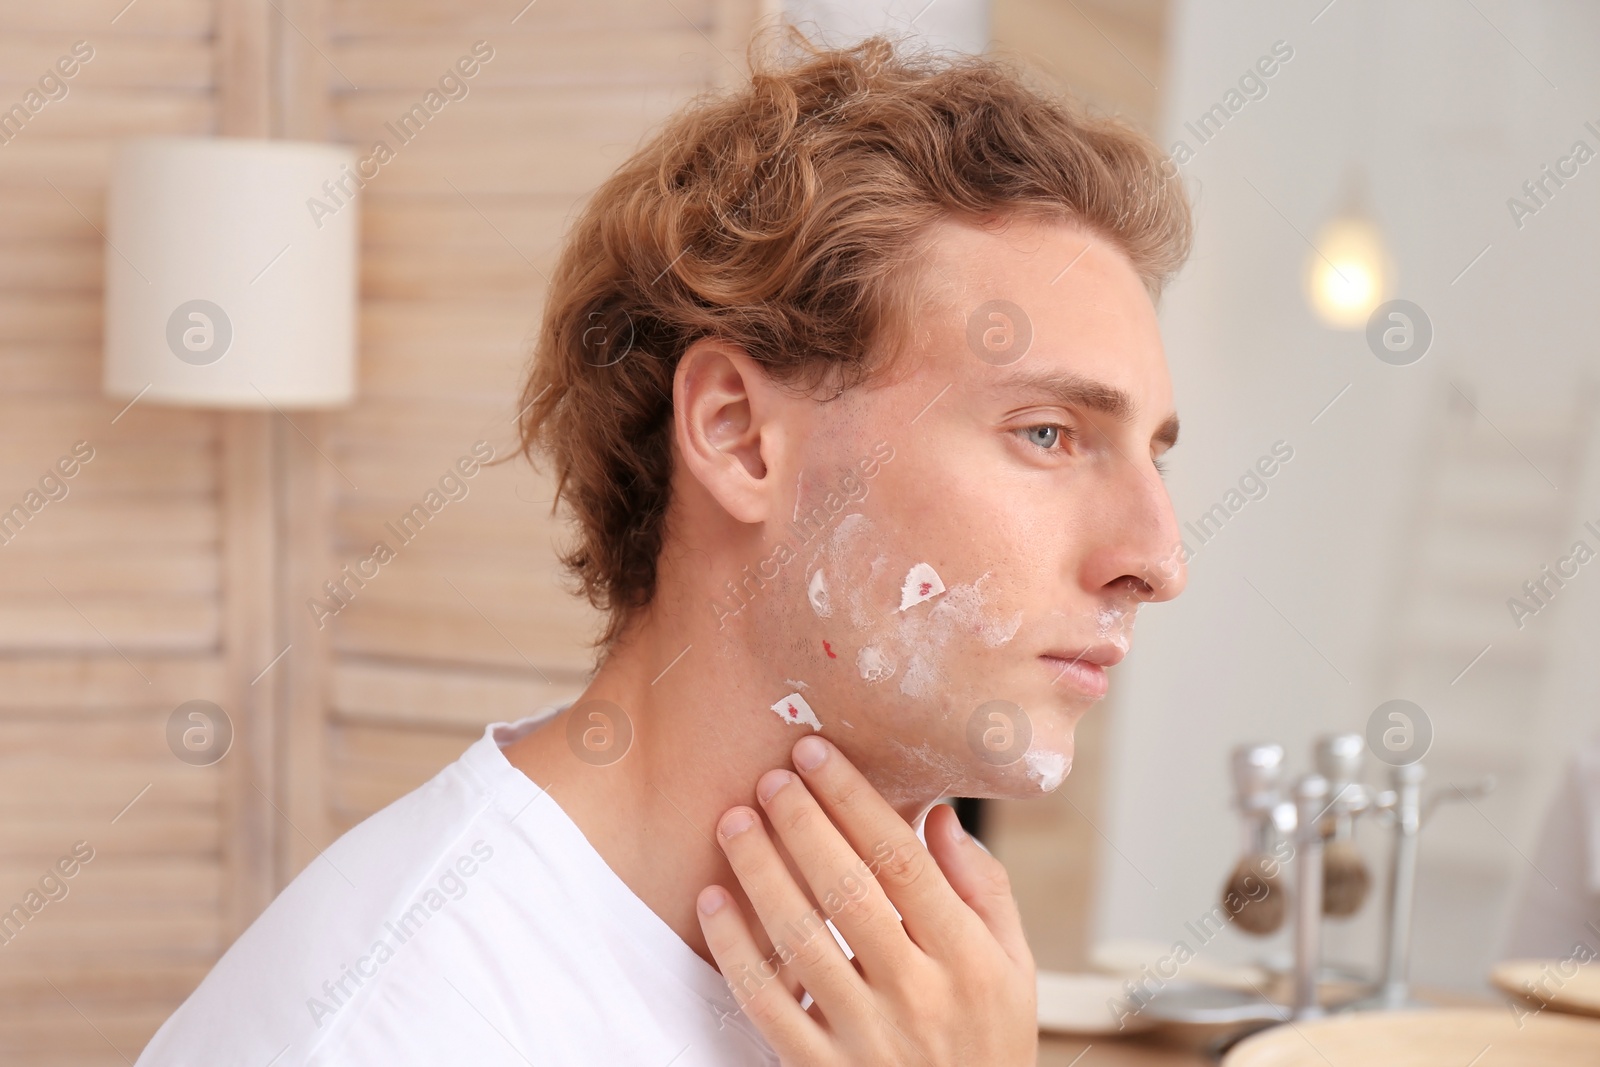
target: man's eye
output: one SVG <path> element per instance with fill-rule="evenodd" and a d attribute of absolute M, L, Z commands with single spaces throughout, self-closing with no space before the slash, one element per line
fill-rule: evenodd
<path fill-rule="evenodd" d="M 1057 425 L 1041 425 L 1027 428 L 1022 431 L 1030 442 L 1045 450 L 1053 450 L 1064 439 L 1070 439 L 1072 435 L 1070 430 L 1065 427 Z"/>

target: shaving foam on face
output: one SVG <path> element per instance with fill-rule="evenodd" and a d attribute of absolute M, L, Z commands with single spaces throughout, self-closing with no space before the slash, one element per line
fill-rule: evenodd
<path fill-rule="evenodd" d="M 819 549 L 818 556 L 825 552 L 829 566 L 837 578 L 840 574 L 852 575 L 858 572 L 858 562 L 868 547 L 866 539 L 873 529 L 873 523 L 863 513 L 853 512 L 842 517 L 823 548 Z M 850 624 L 859 630 L 866 630 L 873 625 L 876 615 L 868 601 L 867 590 L 873 586 L 885 558 L 880 555 L 871 562 L 871 572 L 866 580 L 845 580 L 840 590 L 841 601 L 848 613 Z M 830 598 L 830 611 L 834 607 Z"/>
<path fill-rule="evenodd" d="M 1063 753 L 1049 750 L 1028 750 L 1024 755 L 1028 777 L 1038 783 L 1042 791 L 1048 793 L 1058 789 L 1069 770 L 1069 762 Z"/>
<path fill-rule="evenodd" d="M 914 746 L 892 739 L 892 743 L 908 764 L 914 764 L 918 769 L 914 770 L 909 765 L 903 774 L 904 784 L 911 786 L 923 783 L 930 774 L 951 783 L 963 780 L 968 771 L 961 761 L 935 748 L 931 743 L 924 741 Z"/>
<path fill-rule="evenodd" d="M 1014 639 L 1023 622 L 1023 612 L 1019 610 L 1009 622 L 993 619 L 986 619 L 981 623 L 980 638 L 987 647 L 998 648 Z"/>
<path fill-rule="evenodd" d="M 932 566 L 926 563 L 918 563 L 911 568 L 903 582 L 899 611 L 904 612 L 909 608 L 927 601 L 945 592 L 946 588 L 942 580 Z"/>
<path fill-rule="evenodd" d="M 1109 641 L 1126 654 L 1131 644 L 1129 634 L 1134 625 L 1138 604 L 1132 606 L 1110 605 L 1102 606 L 1096 614 L 1098 636 Z"/>
<path fill-rule="evenodd" d="M 857 670 L 862 678 L 869 683 L 883 682 L 894 674 L 896 665 L 893 658 L 888 654 L 873 646 L 865 646 L 859 652 L 856 659 Z"/>
<path fill-rule="evenodd" d="M 815 613 L 822 618 L 829 618 L 832 614 L 831 598 L 827 589 L 823 570 L 819 568 L 814 572 L 808 587 L 808 599 Z"/>
<path fill-rule="evenodd" d="M 820 731 L 822 726 L 809 703 L 796 691 L 772 705 L 771 710 L 785 722 L 792 725 L 803 724 L 811 726 L 814 731 Z"/>
<path fill-rule="evenodd" d="M 983 588 L 992 575 L 988 571 L 971 584 L 959 584 L 948 588 L 928 612 L 911 612 L 898 615 L 895 643 L 907 657 L 901 676 L 900 692 L 914 699 L 934 698 L 944 687 L 943 650 L 955 636 L 974 634 L 988 647 L 998 647 L 1013 638 L 1022 621 L 1022 613 L 1007 621 L 997 620 L 986 611 L 987 601 Z"/>

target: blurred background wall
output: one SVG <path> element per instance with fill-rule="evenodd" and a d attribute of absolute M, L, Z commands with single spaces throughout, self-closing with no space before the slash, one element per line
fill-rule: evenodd
<path fill-rule="evenodd" d="M 1165 946 L 1210 905 L 1239 846 L 1226 769 L 1228 748 L 1243 741 L 1282 740 L 1296 770 L 1309 769 L 1311 738 L 1329 730 L 1361 731 L 1380 702 L 1401 697 L 1421 705 L 1434 726 L 1429 783 L 1448 792 L 1492 773 L 1499 786 L 1487 799 L 1444 806 L 1422 836 L 1415 977 L 1431 985 L 1478 988 L 1502 938 L 1519 884 L 1547 879 L 1532 860 L 1540 819 L 1575 745 L 1600 728 L 1595 647 L 1600 584 L 1585 567 L 1519 627 L 1506 603 L 1568 551 L 1600 513 L 1593 421 L 1596 362 L 1592 318 L 1600 203 L 1588 166 L 1535 200 L 1522 188 L 1584 141 L 1595 150 L 1597 68 L 1586 46 L 1600 29 L 1592 6 L 1568 4 L 1179 1 L 1172 12 L 1161 143 L 1186 142 L 1195 154 L 1182 168 L 1199 210 L 1196 255 L 1164 303 L 1165 335 L 1184 428 L 1169 480 L 1180 521 L 1199 521 L 1278 440 L 1295 451 L 1267 487 L 1206 540 L 1193 536 L 1189 591 L 1145 614 L 1126 671 L 1107 774 L 1109 796 L 1096 932 L 1106 938 L 1142 937 Z M 1304 298 L 1303 273 L 1324 224 L 1340 210 L 1354 174 L 1393 261 L 1395 295 L 1417 303 L 1433 323 L 1433 346 L 1418 363 L 1395 367 L 1377 359 L 1362 332 L 1324 328 Z M 1196 123 L 1277 43 L 1294 55 L 1203 144 Z M 1332 954 L 1363 966 L 1374 961 L 1377 928 L 1368 914 L 1329 931 Z M 1239 960 L 1262 947 L 1231 930 L 1205 951 Z M 1380 875 L 1384 836 L 1368 825 L 1359 832 Z M 1512 213 L 1513 196 L 1537 211 Z"/>
<path fill-rule="evenodd" d="M 0 103 L 19 101 L 62 56 L 92 52 L 54 98 L 0 145 L 0 509 L 22 499 L 62 457 L 93 452 L 55 498 L 0 545 L 0 906 L 10 907 L 81 841 L 94 858 L 0 953 L 0 1059 L 33 1064 L 117 1063 L 136 1051 L 271 896 L 340 832 L 432 775 L 494 720 L 519 717 L 582 686 L 593 617 L 567 595 L 553 557 L 549 482 L 521 462 L 487 468 L 406 543 L 387 530 L 478 444 L 510 453 L 517 382 L 566 220 L 657 121 L 698 93 L 741 78 L 751 29 L 780 12 L 755 0 L 549 0 L 462 4 L 433 0 L 148 0 L 38 5 L 0 1 Z M 932 31 L 977 38 L 1169 144 L 1281 38 L 1296 55 L 1183 171 L 1197 197 L 1201 241 L 1164 312 L 1185 437 L 1169 479 L 1181 518 L 1198 517 L 1280 438 L 1296 457 L 1194 560 L 1190 593 L 1147 614 L 1117 696 L 1083 723 L 1075 772 L 1055 797 L 991 810 L 991 842 L 1010 866 L 1041 966 L 1085 967 L 1096 938 L 1164 940 L 1209 905 L 1237 846 L 1223 767 L 1231 744 L 1281 738 L 1300 761 L 1313 733 L 1360 726 L 1380 699 L 1409 695 L 1435 715 L 1441 781 L 1494 770 L 1504 783 L 1491 799 L 1444 812 L 1428 858 L 1420 968 L 1432 980 L 1474 984 L 1563 750 L 1592 721 L 1594 589 L 1578 581 L 1521 633 L 1509 628 L 1503 603 L 1571 535 L 1584 437 L 1576 384 L 1592 358 L 1584 319 L 1595 219 L 1587 174 L 1517 231 L 1502 202 L 1582 133 L 1587 13 L 1573 5 L 1335 5 L 1145 0 L 996 0 L 978 22 L 928 13 Z M 107 400 L 99 386 L 105 177 L 114 143 L 151 134 L 274 136 L 396 148 L 363 194 L 359 401 L 339 413 L 221 414 Z M 1427 309 L 1439 331 L 1432 354 L 1410 368 L 1380 365 L 1358 333 L 1329 331 L 1308 312 L 1298 274 L 1351 166 L 1360 167 L 1404 294 Z M 173 708 L 195 698 L 223 705 L 238 731 L 227 758 L 203 768 L 174 760 L 163 733 Z M 469 87 L 402 145 L 386 128 L 479 41 L 493 52 Z M 339 604 L 325 590 L 383 539 L 396 557 Z M 1371 939 L 1357 927 L 1337 947 L 1357 959 Z M 918 33 L 917 3 L 884 28 Z M 824 5 L 795 5 L 794 17 L 830 17 Z M 1218 958 L 1260 946 L 1218 943 Z"/>

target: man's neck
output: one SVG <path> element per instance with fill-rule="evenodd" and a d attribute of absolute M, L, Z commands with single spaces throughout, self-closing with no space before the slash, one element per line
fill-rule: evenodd
<path fill-rule="evenodd" d="M 695 912 L 696 894 L 708 884 L 722 884 L 744 904 L 742 891 L 716 842 L 716 822 L 728 808 L 741 804 L 757 807 L 754 784 L 764 770 L 792 766 L 789 750 L 807 726 L 787 724 L 766 709 L 772 703 L 770 680 L 759 655 L 718 628 L 711 612 L 695 623 L 693 611 L 678 612 L 658 603 L 611 653 L 573 709 L 590 700 L 604 700 L 622 710 L 633 736 L 625 755 L 607 764 L 581 758 L 566 729 L 538 729 L 507 748 L 507 758 L 551 795 L 620 878 L 704 959 L 711 960 Z M 895 798 L 903 816 L 912 821 L 937 797 Z"/>

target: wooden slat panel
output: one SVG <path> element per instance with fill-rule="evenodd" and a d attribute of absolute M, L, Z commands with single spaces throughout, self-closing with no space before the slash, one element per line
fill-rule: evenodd
<path fill-rule="evenodd" d="M 711 26 L 712 0 L 542 0 L 519 13 L 517 5 L 467 6 L 444 0 L 416 0 L 398 5 L 385 0 L 338 0 L 330 5 L 330 28 L 335 37 L 366 35 L 387 37 L 421 31 L 447 31 L 469 39 L 492 32 L 498 38 L 514 33 L 538 35 L 563 26 L 598 26 L 661 29 L 677 29 L 687 23 L 704 28 Z"/>
<path fill-rule="evenodd" d="M 197 768 L 180 762 L 164 750 L 157 759 L 136 760 L 108 758 L 96 764 L 94 776 L 84 776 L 73 769 L 83 766 L 77 759 L 33 757 L 25 761 L 7 757 L 0 765 L 5 771 L 4 799 L 25 798 L 29 807 L 66 811 L 89 810 L 106 812 L 106 823 L 148 785 L 151 791 L 123 818 L 139 822 L 156 804 L 207 807 L 217 804 L 220 774 L 211 768 Z M 151 734 L 159 739 L 165 727 L 165 714 L 147 724 Z"/>
<path fill-rule="evenodd" d="M 534 665 L 548 673 L 558 670 L 576 673 L 591 665 L 593 657 L 585 642 L 582 609 L 569 609 L 577 618 L 560 617 L 553 611 L 542 611 L 538 617 L 517 619 L 493 619 L 493 625 L 464 605 L 461 612 L 442 616 L 433 610 L 412 605 L 373 607 L 374 601 L 358 601 L 340 615 L 334 628 L 336 647 L 342 654 L 387 655 L 413 659 L 422 663 L 467 664 L 488 668 L 532 670 Z"/>
<path fill-rule="evenodd" d="M 123 908 L 149 915 L 200 910 L 215 911 L 220 898 L 221 880 L 216 863 L 197 858 L 181 859 L 140 857 L 107 859 L 97 852 L 95 859 L 67 882 L 68 896 L 48 906 L 69 901 L 75 919 L 93 917 L 103 922 L 113 920 Z M 4 900 L 12 900 L 36 885 L 46 868 L 9 859 L 0 863 L 0 885 L 5 891 Z"/>
<path fill-rule="evenodd" d="M 549 670 L 552 681 L 547 683 L 531 671 L 487 672 L 429 669 L 412 664 L 400 665 L 346 655 L 334 671 L 334 703 L 342 720 L 379 722 L 433 728 L 445 726 L 469 729 L 475 735 L 490 721 L 511 721 L 527 716 L 545 705 L 568 699 L 582 688 L 578 673 L 559 674 Z"/>
<path fill-rule="evenodd" d="M 104 946 L 91 955 L 63 952 L 53 954 L 42 969 L 19 944 L 16 954 L 27 966 L 18 966 L 14 959 L 0 965 L 0 1013 L 9 1010 L 12 1017 L 47 999 L 60 997 L 37 980 L 41 970 L 45 970 L 56 985 L 76 1001 L 80 995 L 91 1003 L 182 1000 L 204 976 L 207 966 L 197 961 L 151 958 Z"/>
<path fill-rule="evenodd" d="M 6 188 L 5 197 L 0 197 L 0 231 L 8 240 L 53 240 L 63 238 L 100 242 L 94 228 L 104 229 L 104 195 L 83 196 L 71 202 L 47 184 L 41 182 L 36 185 Z M 99 337 L 97 332 L 93 338 L 98 343 Z"/>
<path fill-rule="evenodd" d="M 30 121 L 7 151 L 25 151 L 37 143 L 81 138 L 112 141 L 127 136 L 127 130 L 138 129 L 142 136 L 199 136 L 215 133 L 214 105 L 208 91 L 202 87 L 178 91 L 162 88 L 132 88 L 104 84 L 79 86 L 74 78 L 69 96 L 48 106 Z M 8 106 L 7 95 L 19 97 L 26 87 L 0 83 L 0 106 Z M 98 64 L 98 58 L 84 68 L 84 78 Z"/>
<path fill-rule="evenodd" d="M 414 503 L 461 455 L 424 442 L 413 442 L 410 448 L 398 448 L 387 454 L 365 449 L 358 451 L 347 449 L 339 456 L 339 466 L 363 488 L 360 494 L 350 494 L 344 504 L 349 524 L 345 529 L 372 534 L 378 534 L 380 525 Z M 514 500 L 516 522 L 548 523 L 548 506 L 540 504 L 553 496 L 553 481 L 517 456 L 504 463 L 481 470 L 475 478 L 466 481 L 469 491 L 468 502 L 479 496 L 495 499 L 497 506 L 509 508 Z M 512 441 L 495 443 L 497 457 L 511 454 Z M 497 520 L 513 516 L 496 515 Z"/>
<path fill-rule="evenodd" d="M 455 246 L 484 249 L 504 245 L 507 238 L 535 262 L 552 261 L 558 236 L 566 230 L 580 197 L 492 197 L 476 205 L 494 220 L 492 229 L 472 206 L 453 194 L 409 197 L 375 190 L 379 195 L 369 196 L 363 206 L 362 228 L 363 256 L 422 248 L 437 250 Z"/>
<path fill-rule="evenodd" d="M 475 30 L 493 40 L 497 55 L 470 84 L 470 95 L 445 105 L 368 186 L 365 196 L 361 403 L 336 419 L 330 438 L 342 479 L 333 529 L 336 565 L 353 562 L 381 538 L 399 553 L 329 623 L 338 651 L 330 757 L 335 823 L 345 826 L 425 779 L 460 736 L 441 742 L 431 734 L 441 723 L 479 729 L 484 721 L 525 715 L 550 696 L 575 693 L 593 660 L 585 638 L 599 625 L 594 611 L 569 594 L 552 546 L 568 536 L 565 521 L 550 515 L 550 479 L 520 463 L 483 472 L 409 543 L 384 526 L 410 508 L 476 439 L 490 440 L 502 455 L 513 450 L 515 398 L 560 240 L 581 200 L 671 111 L 721 76 L 713 4 L 646 3 L 615 13 L 609 4 L 544 3 L 523 13 L 516 28 L 497 27 L 488 13 L 411 4 L 380 14 L 364 0 L 334 0 L 335 64 L 363 87 L 355 92 L 330 75 L 335 129 L 359 145 L 378 137 L 399 144 L 388 124 L 409 108 Z"/>
<path fill-rule="evenodd" d="M 580 108 L 609 99 L 623 101 L 636 113 L 653 91 L 672 84 L 705 85 L 710 64 L 722 62 L 696 29 L 681 21 L 665 28 L 640 29 L 633 23 L 549 28 L 535 35 L 495 35 L 490 42 L 495 54 L 472 79 L 464 79 L 468 94 L 446 104 L 445 112 L 494 91 L 552 86 L 588 88 L 579 98 Z M 406 97 L 393 111 L 409 107 L 463 56 L 469 55 L 474 42 L 470 34 L 445 44 L 432 36 L 393 38 L 350 38 L 329 52 L 333 64 L 360 87 L 360 92 L 347 92 L 349 84 L 332 71 L 328 88 L 340 96 L 341 107 L 358 100 L 360 107 L 395 90 L 403 90 Z M 618 86 L 636 87 L 631 94 L 617 93 Z M 629 139 L 640 132 L 636 123 Z"/>
<path fill-rule="evenodd" d="M 64 762 L 89 759 L 104 760 L 139 767 L 154 763 L 162 774 L 176 769 L 166 746 L 164 729 L 169 708 L 155 701 L 143 711 L 132 709 L 121 715 L 95 715 L 91 722 L 80 716 L 8 714 L 0 723 L 0 766 L 15 761 Z M 0 805 L 27 799 L 28 795 L 15 792 L 8 783 L 0 793 Z M 157 799 L 167 798 L 165 791 Z"/>
<path fill-rule="evenodd" d="M 13 293 L 0 293 L 0 342 L 17 341 L 34 341 L 57 342 L 69 340 L 97 344 L 101 343 L 102 309 L 98 294 L 67 295 L 43 294 L 17 295 Z M 80 219 L 80 225 L 87 228 L 87 224 Z"/>
<path fill-rule="evenodd" d="M 31 120 L 28 126 L 48 124 L 56 110 L 65 110 L 77 90 L 127 88 L 173 91 L 210 89 L 212 82 L 212 54 L 210 41 L 202 37 L 148 35 L 125 32 L 106 36 L 93 35 L 94 55 L 71 81 L 68 97 L 48 105 Z M 75 34 L 9 32 L 0 37 L 0 71 L 6 72 L 6 82 L 0 85 L 10 97 L 18 85 L 36 82 L 63 55 L 69 52 L 73 40 L 92 36 L 81 29 Z M 30 131 L 26 129 L 14 144 L 7 146 L 6 155 L 16 152 Z"/>
<path fill-rule="evenodd" d="M 476 616 L 475 608 L 499 623 L 526 613 L 528 603 L 548 604 L 563 616 L 563 622 L 579 622 L 587 612 L 578 610 L 576 598 L 569 597 L 562 585 L 568 579 L 547 550 L 527 553 L 531 558 L 517 561 L 516 566 L 505 566 L 495 559 L 475 563 L 470 555 L 452 560 L 453 566 L 445 567 L 400 566 L 399 560 L 380 569 L 379 574 L 356 593 L 350 612 L 358 606 L 370 612 L 410 608 L 450 615 Z M 567 610 L 557 607 L 567 601 L 572 602 Z"/>
<path fill-rule="evenodd" d="M 128 916 L 84 914 L 81 909 L 74 910 L 69 920 L 43 911 L 16 941 L 27 938 L 34 950 L 42 954 L 79 950 L 91 950 L 96 946 L 114 942 L 122 947 L 155 954 L 165 952 L 219 955 L 227 945 L 221 941 L 217 914 L 209 909 L 186 912 L 153 913 L 130 907 Z"/>
<path fill-rule="evenodd" d="M 216 434 L 216 416 L 206 411 L 192 408 L 164 407 L 142 400 L 114 424 L 110 421 L 128 403 L 94 395 L 20 399 L 0 396 L 0 424 L 7 439 L 35 439 L 72 441 L 71 430 L 81 427 L 98 429 L 95 440 L 110 440 L 113 434 L 120 435 L 119 439 L 143 435 L 193 443 L 209 442 Z M 32 432 L 45 423 L 59 428 L 47 438 Z"/>
<path fill-rule="evenodd" d="M 330 730 L 329 756 L 333 785 L 328 801 L 340 815 L 375 812 L 429 780 L 470 745 L 481 731 L 481 724 L 464 724 L 445 730 L 396 729 L 338 722 Z"/>
<path fill-rule="evenodd" d="M 99 346 L 91 346 L 86 343 L 52 344 L 40 341 L 0 343 L 0 377 L 7 385 L 7 393 L 12 396 L 42 393 L 85 393 L 98 388 L 102 369 Z"/>
<path fill-rule="evenodd" d="M 31 1067 L 85 1067 L 89 1065 L 112 1065 L 129 1063 L 176 1005 L 127 1006 L 122 1004 L 72 1006 L 57 996 L 57 1002 L 48 1008 L 40 1007 L 4 1027 L 5 1037 L 0 1049 L 10 1051 L 19 1063 L 26 1063 Z M 90 1012 L 93 1026 L 78 1011 Z"/>
<path fill-rule="evenodd" d="M 356 764 L 335 760 L 330 763 L 331 786 L 327 794 L 332 816 L 337 819 L 361 819 L 376 812 L 425 783 L 433 774 L 420 768 L 380 764 Z"/>
<path fill-rule="evenodd" d="M 99 292 L 104 265 L 100 244 L 79 239 L 10 243 L 0 248 L 0 290 Z"/>
<path fill-rule="evenodd" d="M 106 834 L 95 838 L 96 864 L 103 858 L 177 858 L 200 859 L 216 864 L 223 826 L 216 810 L 184 810 L 164 811 L 154 802 L 146 812 L 139 809 L 152 799 L 148 794 Z M 85 818 L 61 818 L 53 810 L 27 809 L 22 817 L 7 822 L 0 844 L 0 856 L 42 864 L 54 863 L 77 840 L 87 840 L 86 827 L 92 823 Z M 130 802 L 140 786 L 130 792 L 122 803 Z"/>
<path fill-rule="evenodd" d="M 427 136 L 432 131 L 426 129 L 406 145 L 390 144 L 396 155 L 381 170 L 367 191 L 377 194 L 452 194 L 452 186 L 473 199 L 490 194 L 549 195 L 582 196 L 608 176 L 622 159 L 622 153 L 605 154 L 594 141 L 576 136 L 536 144 L 500 139 L 477 143 L 466 151 L 461 143 Z M 58 162 L 69 174 L 89 170 L 93 161 L 64 158 Z M 26 180 L 32 173 L 18 165 L 19 180 Z M 8 179 L 9 169 L 0 165 L 0 179 Z"/>
<path fill-rule="evenodd" d="M 215 596 L 110 599 L 97 595 L 74 598 L 70 604 L 59 597 L 13 597 L 0 607 L 0 644 L 12 650 L 41 651 L 71 650 L 91 655 L 116 650 L 126 655 L 159 651 L 183 652 L 216 648 L 219 638 L 219 611 Z"/>
<path fill-rule="evenodd" d="M 547 505 L 529 505 L 525 519 L 516 519 L 502 511 L 498 517 L 504 520 L 488 524 L 467 517 L 464 509 L 442 511 L 404 542 L 382 524 L 386 519 L 396 524 L 406 505 L 386 508 L 380 502 L 368 513 L 341 513 L 337 527 L 337 546 L 341 553 L 339 565 L 370 552 L 375 539 L 387 543 L 399 558 L 381 567 L 379 574 L 422 566 L 432 569 L 446 568 L 454 572 L 476 555 L 492 559 L 495 565 L 514 563 L 519 567 L 541 568 L 548 566 L 549 554 L 544 547 L 568 538 L 560 518 L 550 519 Z"/>
<path fill-rule="evenodd" d="M 214 25 L 213 6 L 208 0 L 139 0 L 138 4 L 119 17 L 113 26 L 110 21 L 118 12 L 119 4 L 109 5 L 104 17 L 105 28 L 95 27 L 95 41 L 130 34 L 171 34 L 204 37 L 211 33 Z M 34 0 L 0 0 L 0 30 L 62 36 L 70 41 L 84 36 L 88 21 L 81 6 L 72 4 L 42 4 Z"/>
<path fill-rule="evenodd" d="M 215 5 L 209 0 L 142 0 L 125 11 L 0 0 L 0 107 L 12 102 L 79 38 L 91 40 L 96 53 L 68 83 L 70 92 L 32 117 L 0 155 L 0 510 L 7 511 L 80 439 L 92 443 L 96 455 L 0 551 L 0 902 L 17 900 L 76 841 L 89 840 L 97 853 L 71 882 L 67 898 L 53 902 L 0 955 L 0 1062 L 116 1064 L 132 1058 L 224 947 L 222 854 L 235 828 L 224 821 L 221 797 L 230 762 L 203 769 L 182 764 L 166 749 L 165 722 L 175 706 L 196 697 L 229 705 L 221 656 L 217 417 L 212 413 L 109 399 L 100 394 L 103 271 L 104 185 L 113 145 L 133 135 L 208 134 L 218 129 L 214 74 Z M 121 1047 L 114 1051 L 78 1011 Z"/>
<path fill-rule="evenodd" d="M 191 444 L 138 440 L 114 440 L 102 437 L 92 462 L 80 465 L 78 473 L 68 480 L 69 500 L 79 496 L 109 497 L 147 493 L 174 495 L 209 496 L 217 490 L 218 476 L 214 453 L 208 448 L 197 449 Z M 8 441 L 0 442 L 0 489 L 23 492 L 47 472 L 56 470 L 55 463 L 71 450 L 54 452 L 42 442 L 23 444 Z"/>
<path fill-rule="evenodd" d="M 173 494 L 164 499 L 154 493 L 131 498 L 86 494 L 81 498 L 69 495 L 66 499 L 48 504 L 28 521 L 7 547 L 27 545 L 34 547 L 32 534 L 48 538 L 48 545 L 57 548 L 113 545 L 157 545 L 214 546 L 218 537 L 217 515 L 212 501 L 204 497 Z M 23 485 L 12 489 L 13 498 L 0 505 L 7 509 L 32 486 Z"/>
<path fill-rule="evenodd" d="M 364 297 L 379 301 L 499 298 L 512 306 L 531 307 L 542 286 L 542 279 L 530 261 L 548 274 L 554 264 L 536 259 L 530 250 L 521 252 L 496 237 L 499 245 L 441 251 L 417 249 L 409 253 L 368 257 L 362 268 L 361 291 Z M 365 352 L 364 369 L 377 361 L 370 347 Z"/>
<path fill-rule="evenodd" d="M 506 399 L 508 427 L 514 410 L 511 400 L 518 392 L 530 353 L 520 345 L 463 341 L 446 352 L 428 342 L 370 344 L 363 350 L 362 379 L 367 396 L 436 396 L 447 390 L 490 395 Z M 369 270 L 364 288 L 374 296 L 393 297 L 414 286 L 409 278 L 383 277 L 379 271 Z M 519 293 L 508 297 L 532 308 L 533 300 L 531 278 Z M 508 283 L 517 276 L 502 269 L 502 276 Z M 454 278 L 444 287 L 456 288 Z"/>
<path fill-rule="evenodd" d="M 452 344 L 459 339 L 497 339 L 504 345 L 516 347 L 533 331 L 534 323 L 525 310 L 491 303 L 476 306 L 460 303 L 426 306 L 405 302 L 362 303 L 360 327 L 363 343 L 395 341 L 401 339 L 432 342 L 439 345 L 439 351 L 449 351 Z M 344 429 L 342 418 L 338 429 Z"/>
<path fill-rule="evenodd" d="M 333 759 L 344 762 L 404 766 L 434 773 L 456 759 L 481 733 L 481 724 L 447 724 L 436 728 L 418 729 L 408 726 L 378 725 L 341 719 L 330 732 L 329 754 Z"/>
<path fill-rule="evenodd" d="M 9 717 L 24 711 L 57 715 L 68 713 L 85 718 L 135 707 L 175 706 L 187 699 L 220 699 L 223 690 L 220 658 L 213 656 L 171 657 L 131 657 L 137 672 L 119 657 L 109 654 L 92 658 L 68 657 L 25 658 L 8 655 L 0 656 L 0 713 Z"/>

